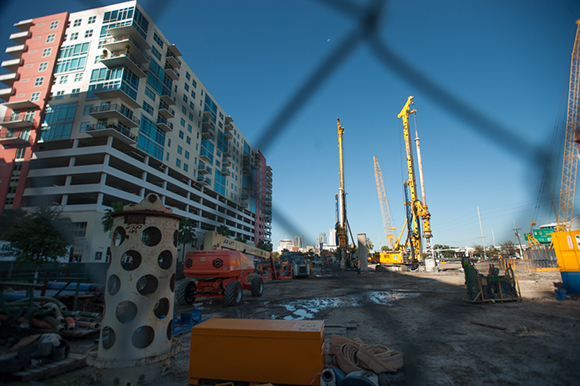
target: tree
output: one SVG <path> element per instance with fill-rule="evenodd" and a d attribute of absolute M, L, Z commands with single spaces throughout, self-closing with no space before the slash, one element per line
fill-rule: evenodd
<path fill-rule="evenodd" d="M 508 240 L 501 245 L 501 252 L 503 256 L 514 256 L 516 253 L 516 248 L 513 242 L 509 240 Z"/>
<path fill-rule="evenodd" d="M 56 261 L 59 256 L 64 256 L 67 252 L 69 246 L 73 243 L 72 230 L 72 223 L 69 217 L 62 214 L 62 207 L 45 206 L 39 208 L 35 211 L 25 216 L 4 233 L 4 238 L 10 242 L 12 247 L 17 249 L 20 253 L 17 257 L 18 262 L 30 263 L 35 264 L 35 279 L 37 278 L 39 265 L 46 262 Z"/>
<path fill-rule="evenodd" d="M 385 245 L 381 247 L 381 251 L 388 251 L 388 247 L 389 246 Z"/>
<path fill-rule="evenodd" d="M 182 218 L 179 223 L 178 234 L 178 243 L 182 245 L 182 261 L 185 253 L 185 248 L 188 243 L 193 245 L 197 241 L 195 229 L 195 223 L 192 219 L 188 218 Z"/>
<path fill-rule="evenodd" d="M 482 257 L 483 257 L 483 247 L 481 245 L 477 245 L 473 247 L 475 248 L 474 249 L 473 256 Z"/>
<path fill-rule="evenodd" d="M 0 238 L 4 239 L 4 234 L 26 217 L 26 213 L 23 209 L 19 208 L 14 210 L 10 209 L 5 209 L 0 217 Z"/>
<path fill-rule="evenodd" d="M 216 230 L 217 233 L 225 237 L 229 237 L 231 233 L 229 229 L 226 225 L 222 224 Z"/>
<path fill-rule="evenodd" d="M 367 250 L 370 252 L 370 251 L 374 250 L 374 246 L 370 238 L 367 238 L 366 243 Z"/>
<path fill-rule="evenodd" d="M 247 244 L 247 240 L 245 239 L 241 236 L 237 236 L 235 240 L 241 242 L 245 244 L 246 242 Z"/>
<path fill-rule="evenodd" d="M 450 246 L 446 245 L 435 244 L 433 247 L 434 250 L 439 251 L 440 254 L 444 257 L 448 259 L 457 257 L 456 256 L 455 251 L 451 250 Z"/>
<path fill-rule="evenodd" d="M 107 209 L 104 214 L 101 220 L 102 225 L 105 233 L 111 230 L 113 226 L 113 218 L 112 213 L 117 212 L 123 211 L 124 204 L 121 202 L 115 202 L 111 204 L 111 209 Z"/>
<path fill-rule="evenodd" d="M 273 248 L 272 244 L 270 241 L 262 240 L 258 243 L 257 247 L 266 251 L 271 252 L 272 252 Z"/>

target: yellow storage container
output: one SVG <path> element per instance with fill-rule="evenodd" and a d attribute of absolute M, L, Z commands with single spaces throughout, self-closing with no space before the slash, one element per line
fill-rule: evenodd
<path fill-rule="evenodd" d="M 211 379 L 257 383 L 271 383 L 299 385 L 319 385 L 321 373 L 325 366 L 324 321 L 297 321 L 250 319 L 228 319 L 212 318 L 193 327 L 191 333 L 190 366 L 189 370 L 190 384 L 197 385 L 201 379 Z"/>

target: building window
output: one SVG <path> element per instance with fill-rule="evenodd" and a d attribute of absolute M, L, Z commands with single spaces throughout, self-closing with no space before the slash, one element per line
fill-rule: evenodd
<path fill-rule="evenodd" d="M 189 92 L 189 85 L 188 84 L 184 84 L 184 87 L 185 91 Z"/>
<path fill-rule="evenodd" d="M 183 127 L 185 127 L 185 121 L 182 117 L 180 120 L 180 125 Z M 183 140 L 183 137 L 182 138 Z"/>
<path fill-rule="evenodd" d="M 86 235 L 87 226 L 87 222 L 73 222 L 73 226 L 72 233 L 73 237 L 85 237 Z"/>
<path fill-rule="evenodd" d="M 88 23 L 86 24 L 91 24 L 95 23 L 96 19 L 96 16 L 90 16 L 88 20 Z"/>
<path fill-rule="evenodd" d="M 179 133 L 179 138 L 182 139 L 184 138 L 184 132 L 180 130 Z"/>
<path fill-rule="evenodd" d="M 34 87 L 38 86 L 42 86 L 42 85 L 44 81 L 44 77 L 39 77 L 35 79 Z"/>
<path fill-rule="evenodd" d="M 91 110 L 93 106 L 94 105 L 87 105 L 84 107 L 83 114 L 84 115 L 89 115 Z"/>
<path fill-rule="evenodd" d="M 187 114 L 187 110 L 185 106 L 182 106 L 182 114 L 186 115 Z"/>
<path fill-rule="evenodd" d="M 81 25 L 81 21 L 83 20 L 79 19 L 76 19 L 74 22 L 73 27 L 77 27 Z"/>
<path fill-rule="evenodd" d="M 188 136 L 187 135 L 186 142 L 189 146 L 191 143 L 191 138 Z"/>
<path fill-rule="evenodd" d="M 51 34 L 47 36 L 46 43 L 51 43 L 55 41 L 55 34 Z"/>
<path fill-rule="evenodd" d="M 161 61 L 161 53 L 157 50 L 155 46 L 152 46 L 151 51 L 152 55 L 160 61 Z"/>
<path fill-rule="evenodd" d="M 76 82 L 81 81 L 83 77 L 83 73 L 82 72 L 80 73 L 75 74 L 74 82 Z"/>
<path fill-rule="evenodd" d="M 192 100 L 189 105 L 192 110 L 195 110 L 195 106 Z M 193 95 L 193 90 L 192 93 Z"/>
<path fill-rule="evenodd" d="M 156 96 L 154 92 L 148 87 L 146 87 L 145 90 L 145 95 L 149 97 L 154 103 L 156 99 Z"/>
<path fill-rule="evenodd" d="M 184 163 L 183 166 L 183 170 L 186 172 L 188 172 L 188 164 Z"/>
<path fill-rule="evenodd" d="M 176 165 L 177 167 L 181 167 L 181 160 L 177 158 L 176 159 Z"/>
<path fill-rule="evenodd" d="M 153 112 L 154 110 L 152 106 L 150 105 L 145 101 L 143 101 L 143 110 L 152 116 L 153 116 Z"/>
<path fill-rule="evenodd" d="M 84 121 L 86 122 L 81 122 L 80 131 L 81 132 L 85 132 L 87 131 L 87 127 L 90 123 L 90 121 Z"/>
<path fill-rule="evenodd" d="M 160 37 L 158 36 L 156 32 L 154 32 L 153 39 L 159 46 L 161 48 L 165 47 L 164 46 L 164 44 Z"/>
<path fill-rule="evenodd" d="M 51 22 L 49 29 L 54 29 L 58 28 L 59 21 L 55 21 Z"/>
<path fill-rule="evenodd" d="M 90 30 L 85 31 L 85 36 L 83 37 L 87 38 L 92 37 L 93 33 L 93 30 L 92 29 Z"/>
<path fill-rule="evenodd" d="M 33 92 L 31 95 L 30 101 L 33 102 L 38 101 L 40 97 L 40 92 Z"/>
<path fill-rule="evenodd" d="M 197 86 L 197 84 L 194 78 L 192 81 L 192 84 L 195 89 Z"/>
<path fill-rule="evenodd" d="M 189 160 L 190 159 L 190 155 L 189 151 L 185 151 L 185 158 Z"/>
<path fill-rule="evenodd" d="M 39 66 L 38 71 L 41 72 L 46 70 L 47 68 L 48 62 L 43 62 L 39 64 Z"/>
<path fill-rule="evenodd" d="M 67 39 L 67 34 L 64 34 L 63 37 L 63 41 L 64 43 Z"/>
<path fill-rule="evenodd" d="M 188 103 L 188 96 L 184 94 L 183 97 L 183 101 L 186 103 Z"/>
<path fill-rule="evenodd" d="M 190 78 L 190 73 L 186 71 L 186 79 L 189 80 L 190 80 L 191 76 Z"/>
<path fill-rule="evenodd" d="M 187 128 L 189 133 L 192 133 L 192 127 L 189 123 Z"/>
<path fill-rule="evenodd" d="M 75 32 L 71 34 L 70 38 L 71 42 L 73 40 L 77 40 L 78 38 L 79 33 L 77 32 Z"/>
<path fill-rule="evenodd" d="M 70 96 L 71 98 L 76 97 L 78 97 L 80 92 L 80 88 L 74 88 L 76 89 L 72 89 Z"/>
<path fill-rule="evenodd" d="M 46 48 L 43 50 L 42 57 L 47 57 L 51 55 L 51 52 L 52 48 Z"/>
<path fill-rule="evenodd" d="M 59 84 L 66 84 L 68 79 L 68 75 L 65 75 L 60 77 Z"/>
<path fill-rule="evenodd" d="M 177 149 L 177 153 L 181 155 L 182 155 L 183 149 L 182 147 L 178 145 Z"/>
<path fill-rule="evenodd" d="M 64 90 L 60 90 L 62 91 L 58 91 L 56 94 L 55 100 L 59 100 L 63 99 L 64 95 Z"/>

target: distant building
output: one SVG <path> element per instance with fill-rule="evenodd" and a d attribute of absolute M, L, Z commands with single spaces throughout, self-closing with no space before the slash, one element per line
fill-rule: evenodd
<path fill-rule="evenodd" d="M 336 245 L 336 230 L 334 229 L 330 229 L 329 231 L 328 246 L 332 246 L 335 247 Z"/>
<path fill-rule="evenodd" d="M 317 243 L 317 245 L 323 244 L 327 244 L 326 233 L 323 232 L 318 234 Z"/>
<path fill-rule="evenodd" d="M 298 236 L 295 236 L 294 241 L 294 245 L 299 248 L 302 248 L 302 238 Z"/>

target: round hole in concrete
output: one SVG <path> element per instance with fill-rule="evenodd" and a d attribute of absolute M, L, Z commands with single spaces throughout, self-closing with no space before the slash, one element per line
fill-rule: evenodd
<path fill-rule="evenodd" d="M 162 234 L 160 230 L 156 227 L 149 227 L 144 230 L 143 230 L 141 239 L 144 245 L 150 247 L 151 247 L 155 246 L 159 244 L 162 238 Z"/>
<path fill-rule="evenodd" d="M 118 321 L 123 324 L 131 322 L 137 314 L 138 310 L 136 304 L 130 301 L 123 301 L 117 306 L 116 311 L 116 316 Z"/>
<path fill-rule="evenodd" d="M 154 309 L 154 313 L 157 318 L 162 319 L 163 319 L 168 315 L 170 307 L 170 303 L 168 299 L 166 298 L 162 298 L 155 304 Z"/>
<path fill-rule="evenodd" d="M 178 245 L 179 234 L 178 230 L 176 230 L 173 235 L 173 243 L 176 248 Z"/>
<path fill-rule="evenodd" d="M 173 320 L 171 320 L 168 325 L 166 333 L 168 341 L 169 340 L 171 340 L 172 336 L 173 324 Z"/>
<path fill-rule="evenodd" d="M 170 288 L 171 292 L 174 292 L 175 288 L 175 284 L 176 274 L 174 273 L 171 278 L 170 281 Z"/>
<path fill-rule="evenodd" d="M 171 251 L 167 250 L 165 250 L 159 254 L 158 259 L 158 264 L 161 269 L 166 270 L 170 268 L 171 268 L 173 261 L 173 257 Z"/>
<path fill-rule="evenodd" d="M 153 328 L 149 326 L 141 326 L 134 331 L 132 335 L 132 343 L 134 347 L 139 348 L 145 348 L 149 346 L 153 341 L 155 337 L 155 332 Z"/>
<path fill-rule="evenodd" d="M 124 228 L 120 226 L 119 226 L 114 230 L 113 235 L 113 241 L 115 246 L 120 246 L 124 241 L 126 237 L 126 233 Z"/>
<path fill-rule="evenodd" d="M 121 265 L 124 269 L 128 271 L 132 271 L 139 267 L 141 265 L 142 259 L 141 254 L 138 252 L 134 250 L 127 250 L 121 257 Z"/>
<path fill-rule="evenodd" d="M 121 284 L 120 281 L 119 277 L 115 275 L 111 275 L 108 280 L 107 285 L 107 289 L 110 296 L 113 296 L 117 294 L 120 289 Z"/>
<path fill-rule="evenodd" d="M 115 343 L 116 338 L 116 334 L 112 328 L 107 326 L 103 328 L 102 332 L 103 346 L 104 349 L 108 349 L 112 348 Z"/>
<path fill-rule="evenodd" d="M 152 294 L 157 290 L 158 286 L 158 280 L 155 276 L 151 275 L 144 275 L 137 280 L 136 287 L 137 291 L 142 295 L 146 296 Z"/>

